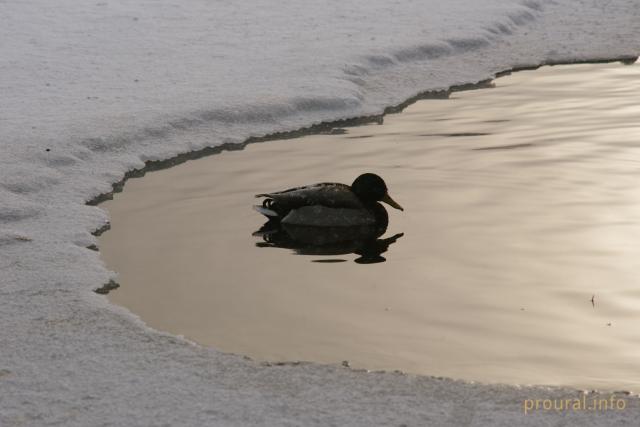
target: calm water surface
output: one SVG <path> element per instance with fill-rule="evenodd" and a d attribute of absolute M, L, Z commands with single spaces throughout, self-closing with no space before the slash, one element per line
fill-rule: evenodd
<path fill-rule="evenodd" d="M 114 303 L 124 305 L 154 328 L 182 335 L 206 345 L 263 360 L 305 360 L 334 363 L 347 360 L 356 368 L 395 370 L 489 382 L 556 384 L 592 388 L 640 390 L 640 65 L 603 64 L 550 67 L 518 73 L 495 80 L 495 88 L 452 93 L 449 100 L 421 100 L 399 114 L 385 116 L 384 124 L 347 128 L 343 134 L 313 136 L 249 145 L 245 150 L 215 155 L 128 181 L 124 192 L 102 205 L 112 216 L 112 229 L 100 237 L 100 249 L 108 267 L 118 272 L 121 288 L 108 295 Z M 321 181 L 350 182 L 362 171 L 376 172 L 386 179 L 393 197 L 406 208 L 404 213 L 389 208 L 390 224 L 384 237 L 398 237 L 381 255 L 387 262 L 357 264 L 360 254 L 345 253 L 299 255 L 295 250 L 271 247 L 252 233 L 261 227 L 264 218 L 252 210 L 253 194 Z"/>

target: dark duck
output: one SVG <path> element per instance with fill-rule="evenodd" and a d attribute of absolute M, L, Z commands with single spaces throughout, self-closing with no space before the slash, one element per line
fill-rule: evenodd
<path fill-rule="evenodd" d="M 319 183 L 276 192 L 259 194 L 255 197 L 266 197 L 261 206 L 256 206 L 256 210 L 274 221 L 287 225 L 311 226 L 316 227 L 342 227 L 375 226 L 386 228 L 388 221 L 388 214 L 384 208 L 379 202 L 383 202 L 399 210 L 404 209 L 389 196 L 387 187 L 383 179 L 374 173 L 364 173 L 356 178 L 350 186 L 345 184 L 337 183 Z"/>

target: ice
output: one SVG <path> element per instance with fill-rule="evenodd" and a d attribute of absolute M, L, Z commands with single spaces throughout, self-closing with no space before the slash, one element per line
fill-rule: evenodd
<path fill-rule="evenodd" d="M 166 159 L 181 153 L 332 120 L 378 113 L 423 91 L 476 82 L 513 67 L 636 56 L 640 50 L 640 8 L 635 0 L 594 1 L 432 0 L 273 1 L 172 0 L 16 1 L 0 1 L 0 364 L 0 426 L 9 425 L 329 425 L 543 425 L 556 423 L 561 415 L 550 414 L 522 417 L 521 402 L 535 394 L 564 397 L 572 391 L 483 385 L 394 374 L 374 374 L 311 364 L 267 367 L 146 328 L 136 317 L 92 291 L 115 277 L 101 262 L 91 232 L 109 222 L 104 210 L 84 203 L 107 191 L 131 169 L 143 167 L 145 161 Z M 633 408 L 596 417 L 587 412 L 562 418 L 566 425 L 609 425 L 636 420 Z"/>

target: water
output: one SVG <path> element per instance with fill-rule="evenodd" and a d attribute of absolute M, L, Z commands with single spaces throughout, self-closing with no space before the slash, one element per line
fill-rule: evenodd
<path fill-rule="evenodd" d="M 394 370 L 488 382 L 566 385 L 587 388 L 639 390 L 640 381 L 640 285 L 638 278 L 640 250 L 640 65 L 599 64 L 541 68 L 496 79 L 495 88 L 452 93 L 450 99 L 427 99 L 411 105 L 402 113 L 385 116 L 384 123 L 348 128 L 344 132 L 248 145 L 245 150 L 221 153 L 128 181 L 123 192 L 102 205 L 112 216 L 112 229 L 100 237 L 100 249 L 107 265 L 119 273 L 120 288 L 108 294 L 112 302 L 126 306 L 154 328 L 183 335 L 202 344 L 263 360 L 307 360 L 338 364 L 347 359 L 354 368 Z M 333 181 L 349 183 L 361 172 L 372 171 L 384 177 L 395 200 L 405 207 L 404 213 L 389 208 L 390 223 L 384 238 L 396 237 L 374 264 L 354 262 L 363 256 L 346 250 L 299 255 L 295 250 L 273 247 L 251 234 L 260 228 L 264 218 L 251 209 L 255 194 L 314 182 Z"/>

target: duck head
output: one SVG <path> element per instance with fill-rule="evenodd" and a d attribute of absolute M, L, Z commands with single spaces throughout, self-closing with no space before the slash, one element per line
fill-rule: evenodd
<path fill-rule="evenodd" d="M 383 179 L 378 175 L 371 173 L 365 173 L 356 178 L 351 186 L 351 190 L 355 193 L 358 198 L 365 202 L 383 202 L 399 210 L 403 211 L 403 208 L 389 196 L 387 187 Z"/>

